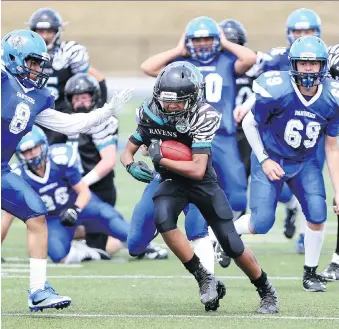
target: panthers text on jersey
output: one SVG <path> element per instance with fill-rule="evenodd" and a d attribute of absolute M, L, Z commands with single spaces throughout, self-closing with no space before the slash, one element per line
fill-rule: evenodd
<path fill-rule="evenodd" d="M 80 171 L 84 176 L 93 169 L 101 160 L 100 151 L 107 146 L 112 145 L 117 145 L 118 139 L 118 134 L 119 122 L 116 117 L 111 116 L 104 122 L 99 125 L 94 127 L 90 129 L 88 133 L 75 135 L 70 137 L 66 143 L 69 144 L 78 152 L 78 156 L 80 167 Z M 113 184 L 114 172 L 113 170 L 112 172 L 105 176 L 105 179 L 107 176 L 107 182 L 105 181 L 106 185 L 108 184 L 107 188 Z M 106 187 L 101 185 L 101 188 L 104 189 Z M 96 184 L 94 184 L 90 187 L 92 187 Z"/>
<path fill-rule="evenodd" d="M 2 161 L 2 168 L 7 166 L 9 161 L 15 152 L 16 146 L 24 135 L 31 130 L 37 116 L 41 112 L 46 109 L 54 107 L 54 100 L 47 88 L 40 89 L 30 88 L 25 88 L 17 79 L 7 72 L 2 70 L 1 73 L 1 139 Z"/>
<path fill-rule="evenodd" d="M 63 112 L 67 111 L 67 107 L 64 101 L 64 88 L 69 78 L 78 73 L 83 72 L 87 72 L 89 68 L 89 57 L 85 47 L 73 41 L 62 41 L 60 45 L 57 45 L 51 54 L 51 63 L 45 66 L 44 72 L 50 76 L 46 85 L 49 89 L 55 98 L 55 106 L 57 110 Z"/>
<path fill-rule="evenodd" d="M 151 143 L 151 139 L 172 140 L 178 141 L 192 148 L 192 154 L 208 154 L 209 157 L 207 169 L 205 173 L 204 180 L 209 179 L 215 180 L 216 175 L 212 166 L 212 160 L 211 153 L 212 141 L 219 127 L 221 116 L 211 105 L 204 103 L 198 103 L 197 108 L 189 112 L 183 120 L 183 118 L 176 121 L 170 121 L 160 113 L 153 99 L 143 103 L 139 110 L 138 117 L 139 121 L 137 129 L 130 137 L 130 141 L 134 144 L 140 146 L 144 144 L 148 147 Z M 166 171 L 166 174 L 162 174 L 163 178 L 169 177 L 174 178 L 178 178 L 177 174 Z M 179 177 L 183 180 L 183 175 Z"/>
<path fill-rule="evenodd" d="M 326 78 L 318 87 L 317 93 L 312 98 L 303 96 L 289 74 L 289 72 L 270 71 L 261 75 L 253 84 L 253 90 L 256 94 L 256 102 L 252 110 L 254 117 L 258 124 L 259 131 L 265 148 L 268 154 L 297 161 L 304 161 L 309 159 L 314 153 L 316 149 L 316 145 L 322 135 L 337 136 L 339 132 L 339 83 L 332 79 Z"/>
<path fill-rule="evenodd" d="M 25 166 L 15 164 L 11 166 L 13 172 L 21 176 L 33 189 L 41 198 L 45 204 L 49 215 L 59 215 L 64 210 L 73 205 L 77 197 L 76 193 L 71 187 L 80 182 L 82 177 L 78 169 L 76 153 L 73 150 L 71 146 L 64 144 L 56 144 L 50 146 L 47 160 L 44 178 L 36 175 Z"/>
<path fill-rule="evenodd" d="M 236 58 L 233 54 L 226 52 L 219 52 L 215 58 L 207 64 L 208 63 L 202 63 L 191 58 L 181 57 L 176 58 L 173 62 L 178 61 L 186 61 L 196 66 L 203 75 L 205 83 L 205 94 L 206 102 L 214 107 L 222 116 L 219 130 L 225 134 L 234 134 L 236 130 L 233 113 L 235 106 L 236 92 L 234 64 L 235 64 Z"/>

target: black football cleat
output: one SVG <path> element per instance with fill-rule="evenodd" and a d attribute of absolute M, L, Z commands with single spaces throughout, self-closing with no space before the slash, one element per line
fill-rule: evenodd
<path fill-rule="evenodd" d="M 294 235 L 296 230 L 296 226 L 295 226 L 297 214 L 298 214 L 298 209 L 297 207 L 293 209 L 287 209 L 286 207 L 286 215 L 284 223 L 284 233 L 285 237 L 289 239 L 293 238 Z"/>
<path fill-rule="evenodd" d="M 308 267 L 304 266 L 303 281 L 303 288 L 305 291 L 312 292 L 325 292 L 326 290 L 326 279 L 316 273 L 316 271 L 317 267 Z"/>
<path fill-rule="evenodd" d="M 278 313 L 279 311 L 278 297 L 275 289 L 269 281 L 267 280 L 264 286 L 262 287 L 257 288 L 258 293 L 260 297 L 260 306 L 257 312 L 263 314 L 271 314 Z"/>

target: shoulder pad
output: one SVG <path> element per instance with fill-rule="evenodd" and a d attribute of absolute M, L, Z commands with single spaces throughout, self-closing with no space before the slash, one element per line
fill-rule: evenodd
<path fill-rule="evenodd" d="M 271 48 L 268 52 L 271 56 L 275 56 L 285 54 L 287 50 L 287 48 L 285 47 L 274 47 L 276 48 Z"/>
<path fill-rule="evenodd" d="M 323 83 L 324 87 L 327 89 L 329 94 L 332 95 L 334 101 L 339 107 L 339 81 L 332 79 L 325 79 Z"/>
<path fill-rule="evenodd" d="M 49 152 L 49 156 L 51 160 L 52 161 L 58 165 L 63 165 L 69 167 L 73 165 L 76 159 L 76 153 L 70 145 L 66 144 L 55 144 L 51 146 L 50 147 Z"/>
<path fill-rule="evenodd" d="M 259 94 L 263 97 L 270 97 L 278 100 L 286 88 L 286 84 L 290 82 L 290 76 L 288 72 L 282 71 L 269 71 L 260 75 L 253 83 L 253 91 L 258 94 Z"/>
<path fill-rule="evenodd" d="M 18 163 L 12 163 L 11 165 L 10 163 L 11 172 L 12 172 L 20 176 L 21 176 L 22 172 L 22 165 L 21 165 Z"/>

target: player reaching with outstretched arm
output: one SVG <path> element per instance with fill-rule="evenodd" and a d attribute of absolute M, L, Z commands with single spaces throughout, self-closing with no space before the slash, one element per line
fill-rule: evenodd
<path fill-rule="evenodd" d="M 117 112 L 130 97 L 130 90 L 123 91 L 102 108 L 90 113 L 70 115 L 53 110 L 54 98 L 44 86 L 49 76 L 42 71 L 49 58 L 45 42 L 39 35 L 32 31 L 26 30 L 15 30 L 3 37 L 1 45 L 2 49 L 1 94 L 1 147 L 2 151 L 1 174 L 1 208 L 25 222 L 28 236 L 27 241 L 30 260 L 30 285 L 28 305 L 31 310 L 41 310 L 45 308 L 61 308 L 69 306 L 71 302 L 70 297 L 58 295 L 46 280 L 47 252 L 47 228 L 45 216 L 46 208 L 42 200 L 22 178 L 11 172 L 8 163 L 15 152 L 17 144 L 26 133 L 30 131 L 35 122 L 46 127 L 68 135 L 86 131 L 95 125 L 99 124 Z"/>

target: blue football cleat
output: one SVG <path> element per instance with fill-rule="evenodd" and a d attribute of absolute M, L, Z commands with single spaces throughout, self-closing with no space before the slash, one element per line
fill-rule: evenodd
<path fill-rule="evenodd" d="M 40 289 L 36 291 L 32 294 L 28 291 L 29 296 L 28 299 L 28 306 L 31 312 L 43 311 L 43 309 L 47 308 L 51 308 L 62 309 L 68 307 L 71 303 L 71 298 L 67 296 L 61 296 L 55 292 L 48 282 L 46 282 L 44 290 Z"/>
<path fill-rule="evenodd" d="M 304 235 L 302 234 L 300 234 L 299 238 L 296 242 L 296 252 L 299 254 L 305 254 L 304 239 Z"/>

